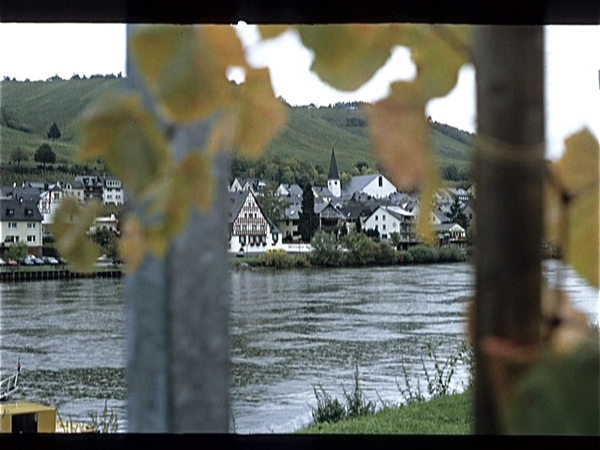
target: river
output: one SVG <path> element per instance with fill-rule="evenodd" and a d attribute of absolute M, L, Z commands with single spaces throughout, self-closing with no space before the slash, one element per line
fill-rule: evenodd
<path fill-rule="evenodd" d="M 438 345 L 437 354 L 442 361 L 464 340 L 464 311 L 474 291 L 473 268 L 467 264 L 445 264 L 378 268 L 274 271 L 243 271 L 231 273 L 231 407 L 237 433 L 289 432 L 309 423 L 316 402 L 313 387 L 320 385 L 334 397 L 343 398 L 343 388 L 352 389 L 356 364 L 359 369 L 361 386 L 370 401 L 402 402 L 397 383 L 404 387 L 403 366 L 414 386 L 419 379 L 421 389 L 426 394 L 426 382 L 421 360 L 426 344 Z M 123 281 L 118 279 L 78 279 L 0 284 L 0 369 L 3 376 L 13 372 L 20 356 L 22 365 L 21 390 L 17 398 L 55 405 L 64 419 L 89 421 L 89 412 L 101 413 L 106 402 L 118 416 L 121 431 L 127 431 L 126 417 L 124 301 Z M 587 285 L 571 269 L 566 269 L 564 286 L 578 306 L 598 322 L 598 292 Z M 466 366 L 461 364 L 452 384 L 453 389 L 461 390 L 469 377 Z M 546 261 L 544 273 L 552 284 L 557 278 L 557 261 Z M 425 357 L 426 367 L 433 374 L 432 362 Z"/>

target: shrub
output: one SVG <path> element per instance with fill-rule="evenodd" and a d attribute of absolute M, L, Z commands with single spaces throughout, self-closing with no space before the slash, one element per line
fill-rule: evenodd
<path fill-rule="evenodd" d="M 336 267 L 341 265 L 343 261 L 343 256 L 341 248 L 335 236 L 331 234 L 323 232 L 318 232 L 314 237 L 311 242 L 313 249 L 310 255 L 310 263 L 320 266 L 325 266 Z"/>
<path fill-rule="evenodd" d="M 438 250 L 438 262 L 459 262 L 465 260 L 465 255 L 461 249 L 456 246 L 448 246 L 442 247 Z"/>
<path fill-rule="evenodd" d="M 354 385 L 353 390 L 348 393 L 343 387 L 344 396 L 346 404 L 344 405 L 336 398 L 332 398 L 319 384 L 319 391 L 314 385 L 313 388 L 317 402 L 316 408 L 312 408 L 312 416 L 313 420 L 312 424 L 326 423 L 328 422 L 332 423 L 352 418 L 365 416 L 374 414 L 376 411 L 376 406 L 374 402 L 367 400 L 359 384 L 359 378 L 358 365 L 356 365 L 354 376 Z"/>
<path fill-rule="evenodd" d="M 356 365 L 354 377 L 354 388 L 349 394 L 343 389 L 346 402 L 346 417 L 349 418 L 360 417 L 374 414 L 376 409 L 375 403 L 367 400 L 362 390 L 359 385 L 359 376 L 358 365 Z"/>
<path fill-rule="evenodd" d="M 411 254 L 414 263 L 433 263 L 437 262 L 438 257 L 437 252 L 433 249 L 427 246 L 423 245 L 418 245 L 411 248 L 407 252 Z"/>
<path fill-rule="evenodd" d="M 274 251 L 261 254 L 257 259 L 257 264 L 261 266 L 267 267 L 271 267 L 279 269 L 292 268 L 296 263 L 295 259 L 286 252 L 282 250 L 280 251 Z"/>
<path fill-rule="evenodd" d="M 396 252 L 392 246 L 386 241 L 383 241 L 378 244 L 379 255 L 378 253 L 378 263 L 384 265 L 395 264 L 398 260 Z"/>
<path fill-rule="evenodd" d="M 321 394 L 314 385 L 313 388 L 317 400 L 317 404 L 316 408 L 312 408 L 312 414 L 313 424 L 338 422 L 346 418 L 346 411 L 343 405 L 337 399 L 333 399 L 323 388 L 320 384 L 319 386 Z"/>
<path fill-rule="evenodd" d="M 346 254 L 346 262 L 350 265 L 366 265 L 375 263 L 379 256 L 379 245 L 363 233 L 350 233 L 343 241 L 344 246 L 349 250 Z"/>
<path fill-rule="evenodd" d="M 412 254 L 407 251 L 398 251 L 397 254 L 398 262 L 401 264 L 412 264 L 413 262 L 413 258 Z"/>

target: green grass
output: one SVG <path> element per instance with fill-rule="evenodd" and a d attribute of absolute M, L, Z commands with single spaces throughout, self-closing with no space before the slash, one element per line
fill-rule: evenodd
<path fill-rule="evenodd" d="M 472 406 L 473 400 L 472 394 L 470 390 L 463 393 L 444 396 L 425 402 L 396 407 L 385 408 L 372 415 L 334 423 L 320 424 L 296 431 L 297 434 L 434 434 L 467 435 L 472 433 L 473 419 Z"/>
<path fill-rule="evenodd" d="M 33 164 L 33 153 L 43 143 L 48 141 L 56 154 L 58 164 L 73 162 L 76 150 L 76 134 L 78 117 L 90 103 L 108 91 L 121 89 L 123 79 L 98 77 L 91 79 L 84 79 L 27 82 L 17 81 L 1 81 L 0 86 L 0 105 L 7 110 L 18 124 L 31 130 L 29 134 L 4 126 L 0 126 L 0 163 L 8 164 L 10 152 L 17 146 L 22 146 L 30 155 L 28 165 Z M 376 167 L 367 126 L 349 126 L 348 119 L 367 121 L 361 108 L 352 110 L 339 107 L 306 108 L 298 107 L 287 107 L 288 123 L 284 130 L 267 148 L 266 154 L 270 156 L 276 155 L 283 158 L 294 156 L 313 165 L 320 165 L 324 170 L 328 169 L 332 146 L 334 147 L 340 172 L 349 172 L 360 161 L 366 161 L 372 169 Z M 459 167 L 469 166 L 473 148 L 460 140 L 468 134 L 459 130 L 453 130 L 457 139 L 441 129 L 435 129 L 432 133 L 432 139 L 441 166 L 453 164 Z M 52 142 L 47 139 L 47 132 L 54 121 L 63 135 L 59 140 Z"/>

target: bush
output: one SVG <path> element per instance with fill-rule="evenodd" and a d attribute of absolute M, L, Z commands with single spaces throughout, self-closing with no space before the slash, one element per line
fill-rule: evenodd
<path fill-rule="evenodd" d="M 379 243 L 378 248 L 379 252 L 378 259 L 379 264 L 386 265 L 394 264 L 398 262 L 398 258 L 394 249 L 387 241 L 383 241 Z"/>
<path fill-rule="evenodd" d="M 337 422 L 346 419 L 346 411 L 343 405 L 336 399 L 334 399 L 319 385 L 321 393 L 313 386 L 314 393 L 317 400 L 317 404 L 316 408 L 312 408 L 312 414 L 313 424 Z"/>
<path fill-rule="evenodd" d="M 398 262 L 401 264 L 412 264 L 413 262 L 413 258 L 412 254 L 407 251 L 398 251 L 397 254 Z"/>
<path fill-rule="evenodd" d="M 353 390 L 349 393 L 343 388 L 344 395 L 346 404 L 344 405 L 336 398 L 332 398 L 319 384 L 319 391 L 314 385 L 313 388 L 317 402 L 316 408 L 312 408 L 313 425 L 321 423 L 331 423 L 358 417 L 373 415 L 376 411 L 376 406 L 374 402 L 367 400 L 362 390 L 359 385 L 359 378 L 358 365 L 356 365 Z"/>
<path fill-rule="evenodd" d="M 343 245 L 347 248 L 346 259 L 347 264 L 352 265 L 367 265 L 375 263 L 378 259 L 379 255 L 379 245 L 363 233 L 359 233 L 351 232 L 343 241 Z"/>
<path fill-rule="evenodd" d="M 433 263 L 437 262 L 438 258 L 437 252 L 433 249 L 424 245 L 418 245 L 407 250 L 410 255 L 411 254 L 414 263 Z"/>
<path fill-rule="evenodd" d="M 266 267 L 271 267 L 279 269 L 284 269 L 294 267 L 296 263 L 295 259 L 286 252 L 282 250 L 280 251 L 275 251 L 264 253 L 259 256 L 256 261 L 258 265 Z"/>
<path fill-rule="evenodd" d="M 438 262 L 460 262 L 465 260 L 466 256 L 464 252 L 456 246 L 448 246 L 446 247 L 441 247 L 438 251 Z"/>
<path fill-rule="evenodd" d="M 343 255 L 342 250 L 335 236 L 331 234 L 323 232 L 318 232 L 313 238 L 311 242 L 313 249 L 309 256 L 311 264 L 322 266 L 337 267 L 343 264 Z"/>

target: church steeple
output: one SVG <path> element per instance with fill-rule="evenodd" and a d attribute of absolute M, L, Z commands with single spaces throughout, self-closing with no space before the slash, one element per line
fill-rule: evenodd
<path fill-rule="evenodd" d="M 334 197 L 341 197 L 341 186 L 338 168 L 333 147 L 332 146 L 332 151 L 329 170 L 328 181 L 328 188 Z"/>

